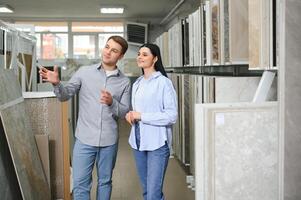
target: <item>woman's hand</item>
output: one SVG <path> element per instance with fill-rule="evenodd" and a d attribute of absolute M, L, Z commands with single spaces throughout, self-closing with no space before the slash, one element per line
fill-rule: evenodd
<path fill-rule="evenodd" d="M 127 113 L 125 117 L 127 122 L 132 125 L 134 123 L 140 120 L 141 120 L 141 113 L 139 112 L 133 111 L 131 111 Z"/>
<path fill-rule="evenodd" d="M 134 121 L 131 111 L 127 113 L 125 117 L 126 121 L 131 125 L 135 122 Z"/>
<path fill-rule="evenodd" d="M 141 119 L 141 113 L 140 112 L 132 111 L 131 111 L 133 118 L 135 121 L 140 121 Z"/>

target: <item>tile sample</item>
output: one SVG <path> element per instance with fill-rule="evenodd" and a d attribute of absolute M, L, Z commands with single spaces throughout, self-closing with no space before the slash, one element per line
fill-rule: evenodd
<path fill-rule="evenodd" d="M 279 140 L 277 124 L 278 114 L 277 103 L 273 102 L 259 104 L 249 103 L 217 104 L 196 104 L 196 120 L 200 120 L 196 125 L 195 145 L 196 163 L 196 200 L 256 200 L 260 199 L 273 200 L 277 200 L 279 193 L 278 187 L 279 171 L 279 157 L 278 144 Z"/>
<path fill-rule="evenodd" d="M 62 137 L 63 133 L 62 131 L 61 102 L 59 102 L 55 96 L 51 93 L 44 92 L 44 96 L 36 97 L 40 92 L 34 92 L 32 93 L 24 93 L 25 103 L 25 108 L 27 113 L 31 116 L 29 120 L 31 124 L 34 135 L 49 135 L 49 145 L 50 167 L 50 179 L 52 194 L 56 199 L 60 199 L 64 197 L 64 185 L 63 162 L 63 146 Z"/>
<path fill-rule="evenodd" d="M 223 0 L 223 17 L 224 15 L 223 22 L 223 37 L 222 35 L 223 41 L 223 54 L 223 63 L 229 63 L 230 61 L 230 51 L 229 30 L 229 0 Z"/>
<path fill-rule="evenodd" d="M 230 60 L 232 64 L 241 64 L 248 63 L 249 51 L 249 33 L 248 29 L 249 23 L 248 16 L 249 18 L 248 11 L 248 0 L 231 0 L 231 1 L 225 0 L 226 3 L 228 1 L 229 21 L 229 60 Z"/>
<path fill-rule="evenodd" d="M 256 69 L 254 68 L 261 69 L 268 69 L 270 66 L 270 22 L 270 0 L 263 1 L 261 0 L 248 0 L 249 16 L 249 68 Z"/>
<path fill-rule="evenodd" d="M 22 197 L 17 178 L 12 159 L 9 150 L 4 131 L 2 124 L 1 117 L 0 120 L 0 189 L 1 199 L 10 200 L 15 200 L 22 199 Z"/>
<path fill-rule="evenodd" d="M 211 24 L 212 30 L 212 63 L 215 64 L 219 64 L 220 62 L 220 12 L 219 14 L 220 10 L 219 0 L 212 0 L 211 3 L 211 20 L 212 26 Z"/>
<path fill-rule="evenodd" d="M 216 77 L 215 80 L 215 102 L 218 103 L 244 102 L 252 102 L 253 99 L 256 91 L 258 87 L 261 77 Z M 276 77 L 272 85 L 267 98 L 267 101 L 276 101 L 277 99 L 277 80 Z"/>
<path fill-rule="evenodd" d="M 22 94 L 20 88 L 20 84 L 16 76 L 12 70 L 8 70 L 0 68 L 0 89 L 1 93 L 0 98 L 0 106 L 7 103 L 15 100 L 19 98 L 22 98 Z"/>
<path fill-rule="evenodd" d="M 23 199 L 50 199 L 50 193 L 40 159 L 34 137 L 28 117 L 25 112 L 24 103 L 23 102 L 7 108 L 0 111 L 1 118 L 8 143 L 13 160 L 15 168 L 19 183 L 22 193 Z"/>
<path fill-rule="evenodd" d="M 21 93 L 21 89 L 15 76 L 11 70 L 1 70 L 0 77 L 1 77 L 0 88 L 1 97 L 0 98 L 0 114 L 2 125 L 10 152 L 16 174 L 23 199 L 50 199 L 50 193 L 39 156 L 32 129 L 25 111 L 23 98 Z"/>

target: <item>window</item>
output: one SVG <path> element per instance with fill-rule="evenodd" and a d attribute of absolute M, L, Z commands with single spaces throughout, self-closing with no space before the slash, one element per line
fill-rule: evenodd
<path fill-rule="evenodd" d="M 42 56 L 40 56 L 40 58 L 45 59 L 60 59 L 67 58 L 68 56 L 68 35 L 66 34 L 57 34 L 49 33 L 47 34 L 42 34 L 42 47 L 43 45 L 42 52 Z"/>
<path fill-rule="evenodd" d="M 37 39 L 37 58 L 40 59 L 60 59 L 68 57 L 68 23 L 66 22 L 16 22 L 17 25 L 22 24 L 25 28 L 25 25 L 29 25 L 30 24 L 34 26 L 35 35 Z"/>
<path fill-rule="evenodd" d="M 106 42 L 109 37 L 113 35 L 117 35 L 124 36 L 124 26 L 123 22 L 16 22 L 16 26 L 22 27 L 24 31 L 30 33 L 34 28 L 34 34 L 37 39 L 37 59 L 63 59 L 72 57 L 75 58 L 84 58 L 91 59 L 100 58 L 100 53 Z M 70 50 L 71 52 L 67 51 Z"/>
<path fill-rule="evenodd" d="M 86 58 L 91 59 L 95 58 L 95 36 L 93 35 L 75 35 L 73 38 L 73 57 L 76 58 Z"/>
<path fill-rule="evenodd" d="M 123 23 L 119 22 L 72 22 L 72 32 L 104 32 L 119 33 L 123 33 L 124 31 Z"/>

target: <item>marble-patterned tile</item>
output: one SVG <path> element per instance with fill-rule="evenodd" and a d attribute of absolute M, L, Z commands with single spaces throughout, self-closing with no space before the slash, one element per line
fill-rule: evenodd
<path fill-rule="evenodd" d="M 249 10 L 249 48 L 249 68 L 269 69 L 270 65 L 270 35 L 270 1 L 252 0 L 248 0 Z"/>
<path fill-rule="evenodd" d="M 0 68 L 0 93 L 1 91 L 0 100 L 0 106 L 9 102 L 17 99 L 21 97 L 22 97 L 21 89 L 19 81 L 18 81 L 16 76 L 12 70 L 8 70 L 6 69 Z"/>
<path fill-rule="evenodd" d="M 255 68 L 260 66 L 261 54 L 261 45 L 260 47 L 261 36 L 260 32 L 261 28 L 260 20 L 262 14 L 257 10 L 261 8 L 260 4 L 261 0 L 249 0 L 249 49 L 249 64 L 250 68 Z"/>
<path fill-rule="evenodd" d="M 0 110 L 0 114 L 3 126 L 7 141 L 11 154 L 18 180 L 22 193 L 23 199 L 50 199 L 50 191 L 42 167 L 34 137 L 28 117 L 25 112 L 24 101 L 15 105 L 8 107 L 4 109 Z"/>
<path fill-rule="evenodd" d="M 248 17 L 248 0 L 230 0 L 228 6 L 229 4 L 229 49 L 230 59 L 231 63 L 246 63 L 248 62 L 249 50 L 248 45 L 249 47 Z"/>
<path fill-rule="evenodd" d="M 183 103 L 184 110 L 183 115 L 184 120 L 183 127 L 183 132 L 182 132 L 184 140 L 184 152 L 185 158 L 184 163 L 188 165 L 189 163 L 190 165 L 190 142 L 191 132 L 189 124 L 191 119 L 190 120 L 191 107 L 190 100 L 189 79 L 189 75 L 183 75 L 183 90 L 184 94 Z"/>
<path fill-rule="evenodd" d="M 215 102 L 218 103 L 243 102 L 252 102 L 253 99 L 259 84 L 261 77 L 216 77 L 215 80 Z M 277 78 L 275 78 L 275 79 L 268 94 L 267 101 L 276 101 L 277 99 Z"/>
<path fill-rule="evenodd" d="M 224 61 L 225 63 L 229 63 L 230 61 L 230 41 L 229 18 L 229 0 L 223 0 L 224 4 L 224 10 L 223 8 L 224 16 L 223 29 L 224 35 L 223 33 L 224 47 Z"/>
<path fill-rule="evenodd" d="M 213 64 L 219 64 L 220 62 L 220 12 L 219 14 L 220 10 L 219 0 L 212 0 L 211 3 L 211 18 L 212 36 L 212 60 Z"/>
<path fill-rule="evenodd" d="M 279 191 L 278 185 L 279 173 L 279 153 L 278 146 L 279 140 L 277 124 L 278 115 L 277 108 L 277 103 L 273 102 L 259 104 L 249 103 L 217 104 L 200 104 L 196 105 L 196 118 L 201 122 L 196 124 L 196 143 L 195 147 L 196 161 L 196 200 L 209 200 L 213 199 L 226 200 L 239 200 L 278 199 Z"/>

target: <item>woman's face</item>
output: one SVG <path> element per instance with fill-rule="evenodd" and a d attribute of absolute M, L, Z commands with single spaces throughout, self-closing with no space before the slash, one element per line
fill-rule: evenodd
<path fill-rule="evenodd" d="M 157 60 L 157 56 L 156 58 L 151 52 L 150 49 L 146 47 L 143 47 L 139 49 L 137 59 L 137 63 L 138 67 L 140 67 L 144 69 L 149 68 L 154 68 L 154 65 Z"/>

